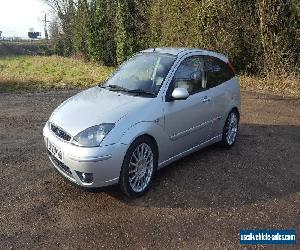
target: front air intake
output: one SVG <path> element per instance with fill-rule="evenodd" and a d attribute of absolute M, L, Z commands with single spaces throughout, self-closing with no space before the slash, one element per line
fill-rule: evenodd
<path fill-rule="evenodd" d="M 50 124 L 50 129 L 56 136 L 65 141 L 69 141 L 71 140 L 71 136 L 62 129 L 55 125 L 51 123 Z"/>

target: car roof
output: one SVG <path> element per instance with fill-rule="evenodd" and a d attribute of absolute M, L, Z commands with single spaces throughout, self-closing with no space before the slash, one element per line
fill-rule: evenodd
<path fill-rule="evenodd" d="M 199 53 L 199 52 L 204 55 L 213 56 L 218 58 L 226 62 L 228 61 L 228 58 L 224 55 L 220 53 L 215 52 L 210 50 L 199 48 L 184 48 L 166 47 L 161 47 L 159 48 L 151 48 L 141 51 L 142 53 L 145 52 L 151 53 L 152 52 L 170 54 L 179 57 L 181 57 L 187 54 L 195 52 Z"/>

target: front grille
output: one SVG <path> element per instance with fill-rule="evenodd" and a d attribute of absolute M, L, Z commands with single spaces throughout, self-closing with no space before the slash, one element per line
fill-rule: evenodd
<path fill-rule="evenodd" d="M 53 133 L 58 137 L 66 141 L 70 141 L 71 140 L 71 136 L 68 134 L 63 130 L 57 126 L 51 123 L 50 124 L 50 128 Z"/>
<path fill-rule="evenodd" d="M 73 177 L 69 167 L 68 167 L 53 156 L 50 152 L 49 150 L 48 152 L 49 156 L 55 165 L 57 167 L 70 177 Z"/>

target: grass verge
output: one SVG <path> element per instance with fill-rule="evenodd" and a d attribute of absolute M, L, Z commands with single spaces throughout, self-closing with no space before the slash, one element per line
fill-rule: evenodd
<path fill-rule="evenodd" d="M 283 96 L 287 96 L 300 97 L 300 78 L 296 76 L 286 75 L 288 76 L 280 75 L 274 75 L 267 77 L 263 78 L 261 77 L 241 75 L 239 78 L 241 83 L 241 87 L 244 89 L 263 92 L 266 93 L 271 93 Z"/>
<path fill-rule="evenodd" d="M 84 62 L 77 59 L 67 58 L 56 56 L 15 56 L 11 57 L 0 57 L 0 92 L 10 92 L 28 90 L 57 89 L 83 88 L 95 85 L 98 83 L 103 81 L 113 72 L 114 68 L 103 66 L 97 64 Z"/>

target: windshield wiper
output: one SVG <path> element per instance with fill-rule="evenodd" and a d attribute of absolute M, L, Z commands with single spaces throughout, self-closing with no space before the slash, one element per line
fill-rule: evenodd
<path fill-rule="evenodd" d="M 117 85 L 108 85 L 106 86 L 99 86 L 102 88 L 108 88 L 112 91 L 122 91 L 126 92 L 129 90 L 121 86 Z"/>
<path fill-rule="evenodd" d="M 109 90 L 114 91 L 120 91 L 132 94 L 142 95 L 147 96 L 155 97 L 157 95 L 151 92 L 148 92 L 142 89 L 135 89 L 131 90 L 118 85 L 108 85 L 106 86 L 99 86 L 102 88 L 109 88 Z"/>
<path fill-rule="evenodd" d="M 144 95 L 154 97 L 157 95 L 152 92 L 149 92 L 142 89 L 135 89 L 133 90 L 128 90 L 125 92 L 132 93 L 140 95 Z"/>

